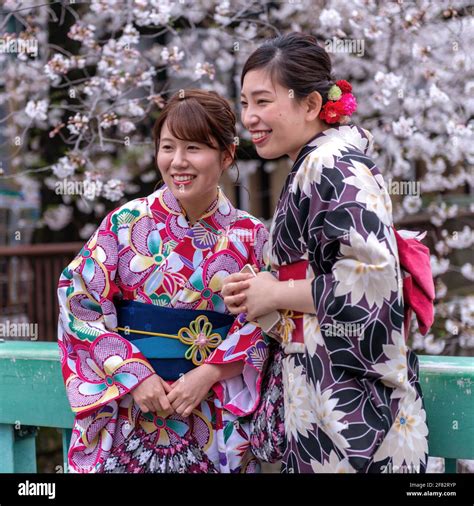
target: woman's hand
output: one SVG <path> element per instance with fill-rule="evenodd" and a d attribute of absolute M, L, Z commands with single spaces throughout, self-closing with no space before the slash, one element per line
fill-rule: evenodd
<path fill-rule="evenodd" d="M 173 413 L 173 409 L 166 395 L 171 391 L 171 386 L 166 383 L 161 377 L 156 374 L 154 374 L 146 379 L 130 392 L 133 398 L 143 413 L 154 412 L 162 412 L 163 417 L 168 416 Z"/>
<path fill-rule="evenodd" d="M 243 292 L 245 298 L 242 304 L 247 315 L 247 321 L 253 321 L 259 317 L 278 309 L 277 300 L 277 295 L 280 288 L 281 284 L 270 272 L 265 271 L 259 273 L 247 282 L 250 287 Z"/>
<path fill-rule="evenodd" d="M 172 407 L 176 413 L 184 417 L 188 417 L 196 406 L 200 404 L 210 391 L 212 386 L 217 382 L 219 378 L 217 370 L 211 365 L 207 364 L 203 364 L 185 374 L 171 385 L 171 390 L 167 397 Z"/>
<path fill-rule="evenodd" d="M 222 285 L 221 294 L 227 307 L 232 314 L 237 315 L 247 311 L 243 305 L 245 298 L 243 291 L 250 286 L 248 281 L 254 277 L 252 273 L 234 273 L 225 278 Z M 259 270 L 254 268 L 256 272 Z"/>

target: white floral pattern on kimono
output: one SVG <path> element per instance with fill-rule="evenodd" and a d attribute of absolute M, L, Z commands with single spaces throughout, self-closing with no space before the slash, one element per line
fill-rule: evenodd
<path fill-rule="evenodd" d="M 281 471 L 298 473 L 329 472 L 397 472 L 424 471 L 427 457 L 427 427 L 418 375 L 418 359 L 405 345 L 402 280 L 396 240 L 393 230 L 391 201 L 379 170 L 366 154 L 371 140 L 370 133 L 354 125 L 328 128 L 302 148 L 283 187 L 274 217 L 270 234 L 272 270 L 276 271 L 303 261 L 307 262 L 306 278 L 311 279 L 315 313 L 302 315 L 304 342 L 289 341 L 284 347 L 283 372 L 285 411 L 285 429 L 288 442 Z"/>

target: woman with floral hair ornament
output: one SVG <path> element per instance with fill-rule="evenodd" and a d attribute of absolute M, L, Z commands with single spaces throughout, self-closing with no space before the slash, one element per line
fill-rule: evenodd
<path fill-rule="evenodd" d="M 275 356 L 276 369 L 266 378 L 272 385 L 262 387 L 269 392 L 254 416 L 254 434 L 251 439 L 256 455 L 267 461 L 282 459 L 282 473 L 350 472 L 424 472 L 427 458 L 427 427 L 418 375 L 418 357 L 405 345 L 408 320 L 404 310 L 403 283 L 396 232 L 393 226 L 391 201 L 380 171 L 367 154 L 373 137 L 368 131 L 348 122 L 357 107 L 351 84 L 344 80 L 333 81 L 330 57 L 311 35 L 291 33 L 267 41 L 251 54 L 244 66 L 241 78 L 242 123 L 250 132 L 258 154 L 266 160 L 288 155 L 294 163 L 282 188 L 270 231 L 270 272 L 260 272 L 255 276 L 235 273 L 224 281 L 224 301 L 234 314 L 246 313 L 248 322 L 277 309 L 283 314 L 274 334 L 282 343 Z M 284 410 L 277 403 L 278 380 L 283 383 Z M 425 288 L 430 295 L 432 280 L 428 274 Z M 284 411 L 284 424 L 279 418 Z"/>
<path fill-rule="evenodd" d="M 250 450 L 248 417 L 258 405 L 262 371 L 268 355 L 267 343 L 258 327 L 230 314 L 220 293 L 223 279 L 249 263 L 262 267 L 268 233 L 264 225 L 248 213 L 235 209 L 218 185 L 220 175 L 235 161 L 235 116 L 227 102 L 213 91 L 186 90 L 173 96 L 161 112 L 154 129 L 157 164 L 165 184 L 151 195 L 128 202 L 108 214 L 79 254 L 62 272 L 58 290 L 60 314 L 58 333 L 62 371 L 70 404 L 76 415 L 68 455 L 69 471 L 79 473 L 251 473 L 260 471 L 259 463 Z"/>

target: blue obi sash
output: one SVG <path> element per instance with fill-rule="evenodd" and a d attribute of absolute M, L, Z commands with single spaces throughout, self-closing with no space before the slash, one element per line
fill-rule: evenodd
<path fill-rule="evenodd" d="M 116 303 L 118 323 L 117 332 L 123 337 L 134 344 L 149 361 L 158 375 L 166 380 L 176 380 L 183 374 L 202 364 L 205 360 L 226 337 L 235 317 L 213 311 L 178 309 L 165 307 L 133 301 L 123 300 Z"/>

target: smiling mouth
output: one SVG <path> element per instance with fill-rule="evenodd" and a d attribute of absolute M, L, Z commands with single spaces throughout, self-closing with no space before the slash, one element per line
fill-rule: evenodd
<path fill-rule="evenodd" d="M 182 176 L 184 175 L 173 175 L 172 178 L 175 183 L 179 184 L 186 183 L 190 182 L 196 178 L 196 176 L 188 175 Z"/>
<path fill-rule="evenodd" d="M 252 141 L 256 144 L 258 144 L 262 142 L 267 139 L 272 132 L 272 130 L 261 130 L 263 131 L 252 132 L 251 135 Z"/>

